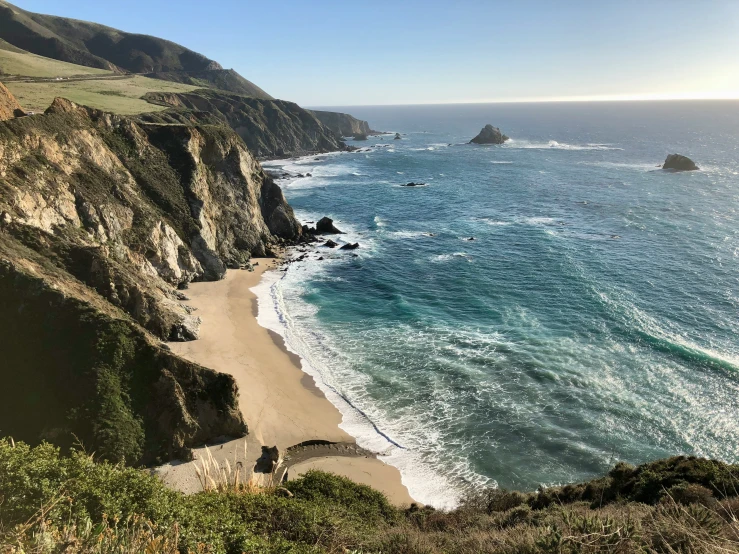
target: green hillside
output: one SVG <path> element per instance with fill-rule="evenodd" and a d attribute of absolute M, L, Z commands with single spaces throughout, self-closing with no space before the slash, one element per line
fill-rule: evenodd
<path fill-rule="evenodd" d="M 164 107 L 150 104 L 140 97 L 150 92 L 187 92 L 197 89 L 194 86 L 152 79 L 137 75 L 109 78 L 62 81 L 9 81 L 4 83 L 26 110 L 38 112 L 44 111 L 56 97 L 63 97 L 83 105 L 123 115 L 127 115 L 164 110 Z"/>
<path fill-rule="evenodd" d="M 29 53 L 4 42 L 0 44 L 0 75 L 7 76 L 19 76 L 37 78 L 49 78 L 81 76 L 95 76 L 114 75 L 113 71 L 88 67 L 60 61 Z"/>
<path fill-rule="evenodd" d="M 128 33 L 98 24 L 71 19 L 28 12 L 4 1 L 0 0 L 0 38 L 17 47 L 42 56 L 86 66 L 105 69 L 141 73 L 156 71 L 166 71 L 220 69 L 220 65 L 204 56 L 175 43 L 151 36 Z"/>

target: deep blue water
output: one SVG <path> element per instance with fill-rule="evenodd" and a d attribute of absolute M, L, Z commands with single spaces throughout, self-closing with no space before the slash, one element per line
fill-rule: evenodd
<path fill-rule="evenodd" d="M 376 129 L 403 133 L 402 141 L 387 136 L 356 144 L 366 151 L 269 163 L 313 176 L 280 183 L 299 217 L 308 222 L 327 214 L 361 246 L 355 254 L 317 248 L 310 261 L 294 264 L 271 289 L 288 341 L 328 386 L 362 412 L 343 407 L 348 427 L 366 444 L 385 450 L 418 500 L 444 505 L 469 484 L 535 489 L 539 484 L 572 482 L 604 473 L 617 459 L 635 463 L 676 454 L 697 454 L 739 463 L 739 102 L 647 102 L 643 103 L 466 105 L 343 108 Z M 656 168 L 672 151 L 688 155 L 703 169 L 695 173 L 669 173 Z M 488 122 L 514 139 L 502 147 L 465 144 Z M 397 185 L 411 181 L 428 183 L 427 187 L 405 188 Z M 399 446 L 372 439 L 378 430 Z"/>

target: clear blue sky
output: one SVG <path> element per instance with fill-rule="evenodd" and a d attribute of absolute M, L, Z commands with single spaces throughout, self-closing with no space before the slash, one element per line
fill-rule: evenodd
<path fill-rule="evenodd" d="M 674 97 L 739 97 L 739 0 L 622 0 L 602 1 L 450 0 L 288 1 L 214 0 L 128 0 L 117 2 L 91 0 L 15 0 L 23 9 L 99 22 L 127 31 L 149 34 L 173 40 L 233 68 L 275 96 L 296 101 L 306 106 L 467 102 L 555 99 Z"/>

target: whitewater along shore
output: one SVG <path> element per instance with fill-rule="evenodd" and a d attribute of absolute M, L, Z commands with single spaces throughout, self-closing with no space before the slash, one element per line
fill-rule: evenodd
<path fill-rule="evenodd" d="M 277 261 L 273 259 L 255 259 L 255 271 L 229 270 L 222 281 L 193 283 L 187 291 L 188 303 L 202 320 L 199 339 L 195 341 L 168 343 L 172 351 L 188 360 L 233 376 L 239 388 L 239 406 L 249 428 L 249 435 L 242 439 L 209 445 L 208 450 L 218 464 L 239 462 L 250 471 L 261 454 L 261 446 L 277 446 L 286 456 L 284 467 L 291 479 L 311 469 L 319 469 L 345 476 L 384 492 L 392 502 L 401 505 L 413 502 L 396 468 L 384 463 L 373 454 L 357 446 L 353 438 L 339 427 L 342 417 L 338 409 L 331 404 L 309 375 L 302 371 L 300 358 L 287 350 L 281 336 L 259 325 L 256 294 L 250 289 L 258 285 L 265 271 L 276 267 Z M 174 462 L 157 468 L 155 472 L 171 487 L 189 493 L 202 489 L 195 473 L 195 463 L 208 454 L 204 448 L 194 449 L 194 460 L 190 462 Z"/>

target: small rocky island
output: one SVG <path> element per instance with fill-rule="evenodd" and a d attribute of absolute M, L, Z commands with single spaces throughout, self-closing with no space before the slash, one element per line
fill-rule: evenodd
<path fill-rule="evenodd" d="M 678 154 L 669 154 L 667 157 L 661 169 L 677 171 L 690 171 L 699 170 L 699 167 L 688 157 Z"/>
<path fill-rule="evenodd" d="M 510 138 L 502 133 L 498 127 L 494 127 L 490 124 L 487 124 L 476 137 L 473 138 L 469 143 L 480 144 L 502 144 Z"/>

